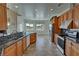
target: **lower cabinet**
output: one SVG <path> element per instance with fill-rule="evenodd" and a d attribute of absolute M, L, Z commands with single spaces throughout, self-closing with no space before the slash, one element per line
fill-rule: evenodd
<path fill-rule="evenodd" d="M 23 37 L 22 41 L 23 45 L 22 43 L 23 47 L 22 45 L 23 49 L 23 54 L 27 46 L 26 43 L 26 37 Z"/>
<path fill-rule="evenodd" d="M 21 39 L 17 41 L 5 48 L 4 49 L 2 55 L 5 56 L 19 56 L 23 55 L 24 52 L 27 47 L 26 45 L 27 43 L 26 44 L 27 40 L 26 42 L 26 37 L 25 37 L 21 38 Z"/>
<path fill-rule="evenodd" d="M 57 46 L 57 42 L 58 36 L 57 34 L 54 34 L 54 42 Z"/>
<path fill-rule="evenodd" d="M 67 39 L 66 38 L 65 49 L 65 55 L 70 55 L 71 53 L 70 54 L 71 50 L 71 41 Z"/>
<path fill-rule="evenodd" d="M 10 46 L 5 48 L 4 50 L 4 54 L 2 55 L 7 56 L 16 56 L 16 43 L 11 45 Z"/>
<path fill-rule="evenodd" d="M 32 33 L 31 35 L 30 33 L 30 44 L 32 44 L 36 42 L 36 33 Z"/>
<path fill-rule="evenodd" d="M 19 40 L 19 42 L 18 40 L 16 44 L 18 45 L 16 45 L 17 49 L 16 47 L 17 51 L 17 55 L 20 56 L 23 54 L 22 44 L 22 40 Z"/>
<path fill-rule="evenodd" d="M 77 43 L 72 41 L 71 39 L 67 38 L 66 37 L 65 49 L 65 55 L 70 56 L 79 56 L 79 46 L 78 48 L 79 44 Z"/>

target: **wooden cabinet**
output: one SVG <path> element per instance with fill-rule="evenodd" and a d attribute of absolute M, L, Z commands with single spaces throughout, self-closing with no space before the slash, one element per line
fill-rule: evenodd
<path fill-rule="evenodd" d="M 26 44 L 26 37 L 23 37 L 22 41 L 23 45 L 23 53 L 25 50 L 27 45 Z"/>
<path fill-rule="evenodd" d="M 65 55 L 67 55 L 67 56 L 71 54 L 71 41 L 68 39 L 66 39 L 65 48 Z"/>
<path fill-rule="evenodd" d="M 59 15 L 58 20 L 58 27 L 60 27 L 61 23 L 61 17 Z"/>
<path fill-rule="evenodd" d="M 76 55 L 77 52 L 76 43 L 72 42 L 71 43 L 71 56 L 76 56 L 77 54 Z"/>
<path fill-rule="evenodd" d="M 53 27 L 52 30 L 53 30 L 51 35 L 52 37 L 51 36 L 52 39 L 52 43 L 53 41 L 56 45 L 55 38 L 55 33 L 59 33 L 60 31 L 60 27 L 59 29 L 60 25 L 60 17 L 54 16 L 51 21 Z"/>
<path fill-rule="evenodd" d="M 72 20 L 73 16 L 72 17 L 72 12 L 73 12 L 71 8 L 68 12 L 68 20 Z"/>
<path fill-rule="evenodd" d="M 6 7 L 7 4 L 5 3 L 0 3 L 0 6 L 2 6 Z"/>
<path fill-rule="evenodd" d="M 7 28 L 7 13 L 6 8 L 0 5 L 0 30 L 6 30 Z"/>
<path fill-rule="evenodd" d="M 64 20 L 64 16 L 62 15 L 58 17 L 58 26 L 60 29 L 60 27 Z"/>
<path fill-rule="evenodd" d="M 54 36 L 54 42 L 57 46 L 57 42 L 58 36 L 56 33 Z"/>
<path fill-rule="evenodd" d="M 60 32 L 59 25 L 60 27 L 59 20 L 60 22 L 60 17 L 55 17 L 57 16 L 53 17 L 54 22 L 53 27 L 54 27 L 54 31 L 55 33 L 59 33 Z"/>
<path fill-rule="evenodd" d="M 10 45 L 10 46 L 5 48 L 4 51 L 4 56 L 16 56 L 16 44 L 14 44 Z"/>
<path fill-rule="evenodd" d="M 14 44 L 9 45 L 9 46 L 4 48 L 2 52 L 2 55 L 5 56 L 19 56 L 23 55 L 24 52 L 27 46 L 26 45 L 26 41 L 27 43 L 26 38 L 25 36 L 23 37 L 19 40 L 14 42 L 15 43 L 11 42 Z"/>
<path fill-rule="evenodd" d="M 70 56 L 79 56 L 79 46 L 78 48 L 79 44 L 75 42 L 74 42 L 68 38 L 66 38 L 65 49 L 65 55 Z"/>
<path fill-rule="evenodd" d="M 35 43 L 37 38 L 36 37 L 36 33 L 32 33 L 31 35 L 30 33 L 30 44 L 31 44 Z"/>
<path fill-rule="evenodd" d="M 19 42 L 18 40 L 16 44 L 18 45 L 16 45 L 17 49 L 17 55 L 20 56 L 23 54 L 22 44 L 22 40 L 19 40 Z"/>
<path fill-rule="evenodd" d="M 74 23 L 73 24 L 74 28 L 79 29 L 79 4 L 77 7 L 76 5 L 73 9 L 73 21 Z"/>

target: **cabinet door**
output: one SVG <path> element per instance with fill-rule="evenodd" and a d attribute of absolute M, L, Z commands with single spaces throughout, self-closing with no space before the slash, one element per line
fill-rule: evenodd
<path fill-rule="evenodd" d="M 26 48 L 26 37 L 24 37 L 22 41 L 23 45 L 23 53 Z"/>
<path fill-rule="evenodd" d="M 37 42 L 36 41 L 36 33 L 32 33 L 30 36 L 30 44 Z"/>
<path fill-rule="evenodd" d="M 79 56 L 79 44 L 77 43 L 72 43 L 72 50 L 74 47 L 74 51 L 72 52 L 75 52 L 71 55 L 78 56 Z"/>
<path fill-rule="evenodd" d="M 19 40 L 17 43 L 17 55 L 20 56 L 23 54 L 22 47 L 22 40 Z"/>
<path fill-rule="evenodd" d="M 73 12 L 73 23 L 74 21 L 73 25 L 75 29 L 76 27 L 78 30 L 79 26 L 79 6 L 75 6 L 77 7 L 74 7 Z"/>
<path fill-rule="evenodd" d="M 6 8 L 1 6 L 0 7 L 0 30 L 6 30 L 7 26 L 7 13 L 6 15 L 7 11 L 6 13 Z"/>
<path fill-rule="evenodd" d="M 4 49 L 4 55 L 7 56 L 16 56 L 16 43 Z"/>
<path fill-rule="evenodd" d="M 71 54 L 71 41 L 67 38 L 66 37 L 65 49 L 65 55 L 70 56 Z"/>
<path fill-rule="evenodd" d="M 68 20 L 71 20 L 72 18 L 72 10 L 71 8 L 68 12 Z"/>
<path fill-rule="evenodd" d="M 72 48 L 71 46 L 71 56 L 76 56 L 77 54 L 76 42 L 75 44 L 72 40 L 71 44 Z"/>
<path fill-rule="evenodd" d="M 56 33 L 54 36 L 54 42 L 57 46 L 57 42 L 58 36 Z"/>
<path fill-rule="evenodd" d="M 59 15 L 58 21 L 58 25 L 60 28 L 61 22 L 61 17 Z"/>

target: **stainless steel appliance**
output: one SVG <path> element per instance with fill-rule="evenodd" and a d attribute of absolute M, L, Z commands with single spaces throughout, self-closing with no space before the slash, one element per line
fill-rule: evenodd
<path fill-rule="evenodd" d="M 65 44 L 63 43 L 65 42 L 63 37 L 59 36 L 58 35 L 57 47 L 64 56 L 64 48 Z"/>

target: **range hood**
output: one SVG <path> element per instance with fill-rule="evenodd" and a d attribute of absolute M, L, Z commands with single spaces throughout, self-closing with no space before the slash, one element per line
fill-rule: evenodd
<path fill-rule="evenodd" d="M 65 29 L 67 29 L 70 24 L 72 21 L 71 19 L 67 19 L 69 20 L 64 20 L 60 26 L 60 28 Z"/>

